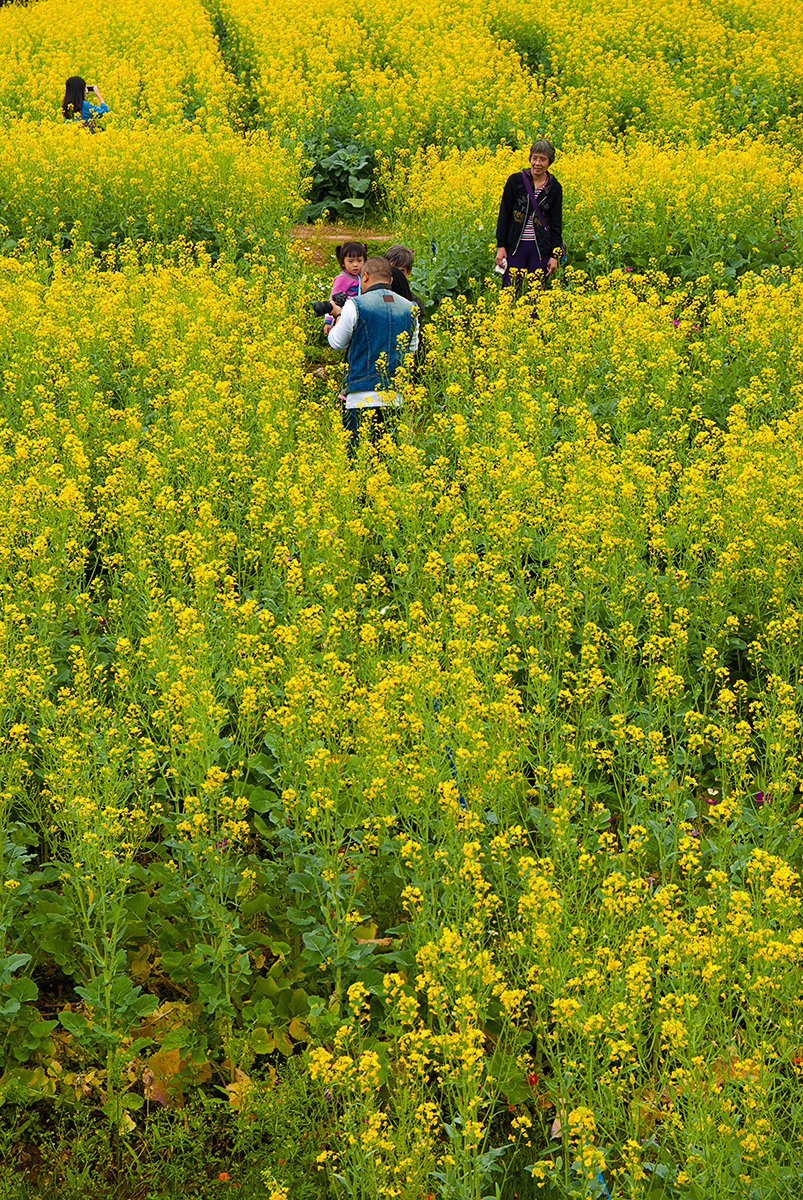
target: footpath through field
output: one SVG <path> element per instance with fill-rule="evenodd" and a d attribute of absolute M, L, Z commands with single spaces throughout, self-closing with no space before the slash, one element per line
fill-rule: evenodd
<path fill-rule="evenodd" d="M 291 238 L 302 250 L 307 258 L 316 266 L 323 267 L 332 259 L 335 246 L 348 241 L 359 241 L 367 244 L 370 252 L 376 242 L 376 253 L 382 253 L 384 245 L 394 242 L 394 235 L 376 227 L 322 224 L 299 224 L 292 227 Z"/>

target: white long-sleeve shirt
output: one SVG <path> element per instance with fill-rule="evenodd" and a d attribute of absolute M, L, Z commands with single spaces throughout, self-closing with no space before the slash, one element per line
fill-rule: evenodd
<path fill-rule="evenodd" d="M 329 345 L 336 349 L 346 349 L 350 343 L 358 321 L 358 311 L 353 298 L 349 298 L 343 307 L 340 315 L 328 332 Z M 369 407 L 398 406 L 402 405 L 402 397 L 400 393 L 393 394 L 380 391 L 364 391 L 346 393 L 346 409 L 353 409 Z M 413 353 L 418 349 L 419 335 L 418 319 L 416 315 L 410 341 L 409 352 Z"/>

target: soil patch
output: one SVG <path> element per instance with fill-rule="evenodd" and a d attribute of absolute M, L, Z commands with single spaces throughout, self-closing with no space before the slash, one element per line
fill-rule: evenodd
<path fill-rule="evenodd" d="M 383 229 L 363 226 L 336 225 L 330 224 L 320 225 L 299 224 L 292 227 L 291 237 L 308 260 L 316 266 L 321 267 L 332 264 L 334 260 L 333 250 L 336 245 L 349 241 L 358 241 L 366 243 L 370 254 L 374 252 L 382 255 L 385 248 L 394 241 L 394 235 Z"/>

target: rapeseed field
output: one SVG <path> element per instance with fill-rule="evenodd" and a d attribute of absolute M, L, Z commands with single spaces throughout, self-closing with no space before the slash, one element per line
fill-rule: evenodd
<path fill-rule="evenodd" d="M 566 4 L 424 0 L 411 9 L 357 0 L 344 12 L 297 0 L 128 0 L 101 11 L 41 0 L 0 7 L 0 1060 L 0 1200 L 57 1197 L 475 1200 L 544 1197 L 780 1200 L 799 1193 L 802 1099 L 803 639 L 803 28 L 790 2 L 567 0 Z M 310 309 L 338 273 L 325 225 L 300 226 L 315 206 L 350 218 L 372 247 L 399 240 L 415 251 L 412 285 L 423 301 L 421 361 L 405 378 L 398 435 L 349 454 L 340 411 L 341 368 Z M 517 298 L 492 273 L 501 187 L 540 135 L 556 143 L 568 259 L 551 291 Z M 95 133 L 62 122 L 63 81 L 74 73 L 99 86 L 110 109 Z"/>

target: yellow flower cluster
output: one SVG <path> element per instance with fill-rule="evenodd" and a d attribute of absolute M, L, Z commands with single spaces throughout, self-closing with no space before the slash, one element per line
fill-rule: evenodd
<path fill-rule="evenodd" d="M 761 128 L 795 128 L 788 118 L 800 116 L 794 81 L 800 79 L 802 44 L 800 26 L 791 20 L 791 7 L 764 2 L 752 7 L 741 2 L 726 9 L 674 0 L 647 3 L 634 10 L 622 0 L 570 0 L 567 4 L 548 1 L 539 8 L 537 23 L 525 0 L 504 0 L 497 9 L 496 31 L 516 44 L 561 109 L 569 136 L 581 144 L 609 133 L 629 135 L 646 130 L 681 142 L 691 134 L 706 138 L 717 129 Z M 761 37 L 762 53 L 755 54 L 754 36 Z"/>
<path fill-rule="evenodd" d="M 328 135 L 365 141 L 376 150 L 412 147 L 433 140 L 469 145 L 474 141 L 500 140 L 521 123 L 521 112 L 533 109 L 537 89 L 512 47 L 498 41 L 481 6 L 438 2 L 407 10 L 388 0 L 373 5 L 359 0 L 343 14 L 306 1 L 274 5 L 262 0 L 225 0 L 221 6 L 227 26 L 236 34 L 240 58 L 253 69 L 252 85 L 261 115 L 273 128 L 324 146 Z"/>
<path fill-rule="evenodd" d="M 534 22 L 531 8 L 520 0 L 504 0 L 491 12 L 476 0 L 458 5 L 446 0 L 432 0 L 409 11 L 390 1 L 351 4 L 347 15 L 300 0 L 267 5 L 265 0 L 224 0 L 219 9 L 239 78 L 247 78 L 258 112 L 273 127 L 318 143 L 330 131 L 341 139 L 353 135 L 386 152 L 427 144 L 492 145 L 514 138 L 521 144 L 533 129 L 558 129 L 564 147 L 641 132 L 678 141 L 693 136 L 705 140 L 718 131 L 771 130 L 790 137 L 799 110 L 801 46 L 798 25 L 768 2 L 732 19 L 702 4 L 650 3 L 635 10 L 620 2 L 546 4 Z M 755 55 L 752 30 L 760 30 L 762 55 Z"/>
<path fill-rule="evenodd" d="M 222 245 L 265 242 L 283 246 L 286 233 L 302 201 L 302 170 L 299 156 L 261 133 L 244 140 L 224 127 L 207 133 L 195 126 L 113 128 L 92 138 L 60 125 L 19 122 L 11 126 L 0 150 L 0 233 L 24 244 L 46 238 L 86 241 L 102 247 L 129 237 L 170 243 L 180 238 Z"/>

